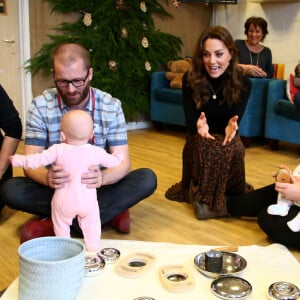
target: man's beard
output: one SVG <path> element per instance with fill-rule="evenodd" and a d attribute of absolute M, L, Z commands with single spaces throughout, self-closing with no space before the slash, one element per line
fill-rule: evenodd
<path fill-rule="evenodd" d="M 79 105 L 84 101 L 85 101 L 89 93 L 89 89 L 90 87 L 88 83 L 84 88 L 83 90 L 76 90 L 71 93 L 67 92 L 60 88 L 59 87 L 57 88 L 58 92 L 62 98 L 63 102 L 68 106 L 75 106 Z"/>

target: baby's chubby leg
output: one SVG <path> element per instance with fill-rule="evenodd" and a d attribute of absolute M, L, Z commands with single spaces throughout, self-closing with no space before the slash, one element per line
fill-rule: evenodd
<path fill-rule="evenodd" d="M 67 217 L 61 213 L 60 209 L 57 209 L 55 205 L 52 200 L 51 218 L 53 223 L 53 227 L 55 235 L 57 236 L 69 238 L 71 237 L 70 232 L 70 227 L 72 223 L 73 218 Z"/>
<path fill-rule="evenodd" d="M 87 252 L 91 253 L 95 252 L 96 253 L 100 251 L 101 247 L 101 223 L 98 205 L 98 203 L 95 199 L 95 206 L 90 209 L 89 211 L 85 211 L 85 213 L 83 217 L 79 215 L 77 217 L 79 225 L 81 228 L 83 233 L 86 250 Z"/>

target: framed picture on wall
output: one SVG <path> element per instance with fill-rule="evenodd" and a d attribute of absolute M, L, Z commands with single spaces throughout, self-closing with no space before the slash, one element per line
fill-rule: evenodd
<path fill-rule="evenodd" d="M 6 0 L 0 0 L 0 15 L 2 15 L 6 14 Z"/>

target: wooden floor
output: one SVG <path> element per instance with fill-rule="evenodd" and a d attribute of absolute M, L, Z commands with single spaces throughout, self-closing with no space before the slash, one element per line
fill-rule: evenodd
<path fill-rule="evenodd" d="M 214 245 L 228 245 L 232 244 L 245 245 L 255 244 L 260 245 L 267 245 L 271 242 L 259 228 L 255 219 L 245 218 L 240 219 L 228 218 L 222 218 L 203 221 L 198 221 L 194 216 L 192 208 L 189 204 L 173 202 L 165 199 L 164 194 L 167 188 L 179 180 L 181 175 L 181 154 L 184 143 L 184 132 L 176 128 L 169 128 L 159 132 L 153 129 L 130 131 L 128 135 L 133 169 L 144 167 L 152 168 L 156 173 L 158 178 L 158 188 L 154 194 L 131 209 L 131 233 L 127 235 L 120 234 L 108 227 L 103 228 L 102 237 L 106 239 L 116 239 L 137 240 L 191 244 Z M 246 169 L 247 181 L 257 188 L 273 182 L 272 172 L 276 171 L 278 164 L 284 163 L 293 168 L 299 163 L 298 159 L 300 155 L 298 146 L 284 143 L 280 143 L 280 149 L 277 153 L 272 151 L 260 141 L 256 141 L 246 151 Z M 0 259 L 1 263 L 0 276 L 0 291 L 6 288 L 18 275 L 18 260 L 19 230 L 23 223 L 34 216 L 5 207 L 1 213 L 0 222 Z M 300 262 L 300 251 L 290 249 L 295 256 Z M 16 168 L 13 174 L 18 175 L 22 174 L 22 170 Z M 18 150 L 21 154 L 23 145 L 21 144 Z"/>

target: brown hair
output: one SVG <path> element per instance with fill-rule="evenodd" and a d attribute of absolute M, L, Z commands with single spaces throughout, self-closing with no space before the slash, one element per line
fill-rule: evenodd
<path fill-rule="evenodd" d="M 89 70 L 91 65 L 90 59 L 90 55 L 86 48 L 79 44 L 71 43 L 65 43 L 59 45 L 53 49 L 51 58 L 52 60 L 52 67 L 54 71 L 55 69 L 55 61 L 59 61 L 59 62 L 64 64 L 64 65 L 68 66 L 78 60 L 81 59 L 86 67 L 87 70 Z"/>
<path fill-rule="evenodd" d="M 300 63 L 298 64 L 297 64 L 294 70 L 295 74 L 295 77 L 300 77 Z"/>
<path fill-rule="evenodd" d="M 240 92 L 242 88 L 242 83 L 241 79 L 242 75 L 242 71 L 238 64 L 238 57 L 237 55 L 238 51 L 231 34 L 227 29 L 221 26 L 207 27 L 202 33 L 197 42 L 195 52 L 193 58 L 192 70 L 190 72 L 188 78 L 188 84 L 193 90 L 193 97 L 198 109 L 211 98 L 211 92 L 209 88 L 208 74 L 204 66 L 203 57 L 204 45 L 207 39 L 216 39 L 222 41 L 230 53 L 232 57 L 226 70 L 225 73 L 226 78 L 222 94 L 223 95 L 221 104 L 226 102 L 230 105 L 239 101 Z"/>
<path fill-rule="evenodd" d="M 268 33 L 268 29 L 267 27 L 268 25 L 266 20 L 260 17 L 251 17 L 247 19 L 244 25 L 245 31 L 244 30 L 245 35 L 247 35 L 251 24 L 253 24 L 255 28 L 260 27 L 263 33 L 263 36 L 261 41 L 263 42 L 265 38 Z"/>

